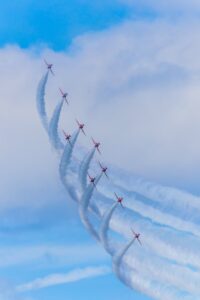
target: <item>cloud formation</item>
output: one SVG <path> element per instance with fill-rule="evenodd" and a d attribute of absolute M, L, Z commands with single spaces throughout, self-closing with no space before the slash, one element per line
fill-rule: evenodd
<path fill-rule="evenodd" d="M 200 174 L 200 144 L 198 139 L 200 122 L 199 113 L 199 104 L 200 90 L 199 86 L 200 72 L 199 56 L 200 46 L 198 37 L 200 24 L 189 21 L 185 23 L 180 22 L 175 25 L 159 20 L 152 22 L 127 22 L 101 32 L 81 36 L 75 39 L 68 52 L 56 52 L 46 49 L 38 56 L 32 48 L 26 51 L 13 46 L 6 47 L 0 51 L 2 71 L 0 78 L 2 83 L 1 102 L 1 126 L 0 131 L 2 138 L 1 159 L 1 198 L 0 211 L 2 215 L 1 221 L 5 225 L 9 223 L 5 219 L 5 212 L 15 219 L 14 207 L 21 211 L 24 206 L 31 211 L 24 222 L 35 222 L 40 210 L 48 207 L 54 209 L 58 201 L 62 202 L 56 174 L 56 157 L 53 161 L 47 138 L 41 129 L 35 107 L 35 98 L 37 82 L 44 67 L 40 57 L 44 56 L 55 63 L 55 71 L 57 78 L 53 81 L 51 77 L 47 91 L 47 97 L 50 105 L 47 112 L 52 113 L 52 108 L 61 98 L 56 86 L 60 86 L 69 92 L 71 105 L 75 115 L 68 114 L 66 106 L 64 109 L 65 119 L 62 115 L 61 126 L 70 132 L 75 129 L 74 116 L 86 122 L 87 130 L 102 142 L 104 156 L 109 161 L 147 178 L 171 185 L 181 186 L 187 189 L 199 191 L 199 186 L 197 179 Z M 17 78 L 13 69 L 19 70 Z M 20 222 L 20 215 L 27 216 L 22 213 L 17 216 Z M 89 140 L 86 145 L 91 145 Z M 44 161 L 48 161 L 48 167 Z"/>
<path fill-rule="evenodd" d="M 92 277 L 103 276 L 109 274 L 111 271 L 109 267 L 105 266 L 101 266 L 99 267 L 91 267 L 76 269 L 69 272 L 65 274 L 55 274 L 49 275 L 43 278 L 40 278 L 25 284 L 18 286 L 17 289 L 19 292 L 23 292 L 31 290 L 43 288 L 55 285 L 71 283 L 69 282 L 75 282 Z"/>
<path fill-rule="evenodd" d="M 108 160 L 130 169 L 140 175 L 171 184 L 197 187 L 195 181 L 199 173 L 199 141 L 194 137 L 198 136 L 199 119 L 198 115 L 199 105 L 199 71 L 198 54 L 200 46 L 198 40 L 199 23 L 179 23 L 175 26 L 162 20 L 153 22 L 129 22 L 101 33 L 97 34 L 86 35 L 76 39 L 70 52 L 70 56 L 58 58 L 59 80 L 65 77 L 72 99 L 73 110 L 82 119 L 87 120 L 87 126 L 92 135 L 99 137 L 103 144 L 103 152 Z M 76 79 L 79 75 L 82 81 L 78 83 L 78 90 Z M 62 68 L 70 70 L 69 77 Z M 121 155 L 122 148 L 125 155 Z M 119 132 L 123 133 L 119 138 Z"/>

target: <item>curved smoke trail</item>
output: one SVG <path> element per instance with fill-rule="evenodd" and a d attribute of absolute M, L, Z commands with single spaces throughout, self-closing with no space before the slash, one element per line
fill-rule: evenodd
<path fill-rule="evenodd" d="M 99 240 L 99 236 L 93 225 L 91 223 L 88 217 L 88 208 L 90 204 L 90 200 L 93 194 L 95 188 L 102 176 L 102 172 L 97 178 L 95 181 L 95 185 L 92 183 L 90 183 L 84 192 L 81 198 L 79 205 L 79 213 L 81 220 L 84 225 L 88 230 L 95 238 L 95 239 Z"/>
<path fill-rule="evenodd" d="M 127 253 L 135 241 L 135 239 L 133 239 L 120 250 L 114 254 L 113 259 L 113 269 L 117 277 L 128 286 L 141 292 L 149 296 L 159 300 L 167 299 L 180 300 L 180 290 L 173 286 L 166 286 L 166 287 L 161 284 L 159 280 L 160 279 L 157 275 L 157 280 L 152 280 L 151 273 L 147 275 L 143 273 L 143 276 L 140 275 L 140 269 L 136 270 L 133 265 L 132 271 L 123 268 L 123 261 L 125 257 L 128 253 Z M 195 299 L 199 299 L 193 296 L 195 295 L 190 295 L 190 293 L 183 291 L 184 299 L 190 300 Z M 144 270 L 149 266 L 145 265 Z M 141 269 L 141 263 L 140 266 Z"/>
<path fill-rule="evenodd" d="M 129 249 L 133 244 L 135 242 L 135 238 L 131 240 L 128 244 L 113 255 L 113 269 L 118 278 L 122 280 L 123 282 L 124 278 L 121 273 L 121 264 L 123 259 L 125 255 Z"/>
<path fill-rule="evenodd" d="M 44 100 L 45 94 L 45 89 L 48 78 L 48 76 L 49 72 L 47 71 L 46 73 L 41 79 L 38 85 L 37 92 L 36 101 L 37 99 L 37 107 L 38 113 L 40 117 L 42 124 L 46 131 L 48 131 L 48 122 L 46 113 L 45 102 L 45 98 Z"/>
<path fill-rule="evenodd" d="M 141 247 L 135 247 L 130 249 L 124 257 L 123 262 L 123 267 L 130 270 L 133 269 L 138 272 L 142 272 L 143 275 L 152 279 L 152 280 L 159 281 L 163 285 L 169 285 L 179 289 L 185 292 L 191 293 L 194 295 L 200 296 L 199 273 L 194 271 L 187 267 L 173 263 L 152 254 L 148 253 L 148 249 L 143 248 L 139 249 Z M 158 266 L 162 266 L 162 270 L 161 268 L 158 272 Z M 187 281 L 187 285 L 185 284 Z"/>
<path fill-rule="evenodd" d="M 109 224 L 113 214 L 118 205 L 118 203 L 114 203 L 108 211 L 108 212 L 105 213 L 102 219 L 101 226 L 100 225 L 100 230 L 99 234 L 101 242 L 103 245 L 106 251 L 111 255 L 115 254 L 114 253 L 114 249 L 113 246 L 108 238 L 108 236 Z"/>
<path fill-rule="evenodd" d="M 83 160 L 80 166 L 79 175 L 79 177 L 81 184 L 83 192 L 86 188 L 87 186 L 87 176 L 90 164 L 94 156 L 95 152 L 95 148 L 93 148 L 86 156 Z"/>
<path fill-rule="evenodd" d="M 60 116 L 64 101 L 63 102 L 63 98 L 56 106 L 51 119 L 49 123 L 49 132 L 48 130 L 50 140 L 53 146 L 56 150 L 59 150 L 64 148 L 64 145 L 61 140 L 58 133 L 58 125 Z"/>
<path fill-rule="evenodd" d="M 70 164 L 74 147 L 78 138 L 80 130 L 77 130 L 72 136 L 71 141 L 70 139 L 70 144 L 68 143 L 65 145 L 61 158 L 59 166 L 59 173 L 61 181 L 65 187 L 71 197 L 74 201 L 78 202 L 78 197 L 75 186 L 71 184 L 70 184 L 66 177 L 68 168 Z"/>

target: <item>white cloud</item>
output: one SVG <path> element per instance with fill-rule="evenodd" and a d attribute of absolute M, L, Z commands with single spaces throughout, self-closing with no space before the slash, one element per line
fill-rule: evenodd
<path fill-rule="evenodd" d="M 175 25 L 159 21 L 154 22 L 129 22 L 98 34 L 86 35 L 76 40 L 75 44 L 76 54 L 59 63 L 59 68 L 60 78 L 64 77 L 71 90 L 74 111 L 78 111 L 87 122 L 90 132 L 102 141 L 103 153 L 107 159 L 146 177 L 173 185 L 177 185 L 181 183 L 188 188 L 194 183 L 199 173 L 200 160 L 199 156 L 200 144 L 198 139 L 199 131 L 199 100 L 200 92 L 199 85 L 200 65 L 198 61 L 200 46 L 198 38 L 200 23 L 179 23 Z M 63 72 L 60 68 L 62 63 L 65 67 Z M 68 75 L 65 70 L 70 70 Z"/>
<path fill-rule="evenodd" d="M 84 279 L 93 277 L 102 276 L 106 275 L 111 272 L 110 268 L 106 266 L 102 266 L 98 267 L 89 267 L 76 269 L 69 272 L 65 274 L 52 274 L 47 276 L 43 278 L 39 278 L 35 280 L 25 284 L 18 286 L 17 289 L 18 291 L 23 292 L 31 290 L 43 288 L 55 285 L 64 284 L 72 282 L 76 282 Z"/>
<path fill-rule="evenodd" d="M 57 89 L 58 85 L 69 91 L 72 110 L 65 108 L 61 126 L 71 132 L 75 127 L 73 116 L 77 116 L 86 123 L 87 132 L 102 142 L 103 157 L 107 160 L 148 178 L 173 185 L 183 185 L 187 188 L 198 188 L 197 179 L 200 171 L 200 152 L 199 131 L 200 126 L 199 109 L 200 90 L 199 86 L 200 72 L 199 54 L 200 50 L 199 36 L 200 22 L 193 22 L 171 24 L 160 21 L 150 22 L 128 22 L 102 32 L 85 35 L 76 39 L 68 52 L 56 53 L 47 49 L 41 55 L 55 63 L 56 78 L 50 78 L 47 95 L 47 101 L 51 111 L 60 96 Z M 62 193 L 57 174 L 57 165 L 56 156 L 52 153 L 46 136 L 39 122 L 35 106 L 35 98 L 37 83 L 43 72 L 44 67 L 40 57 L 36 56 L 33 48 L 27 51 L 11 46 L 0 50 L 1 72 L 1 106 L 0 115 L 1 155 L 0 159 L 1 193 L 0 211 L 2 215 L 15 208 L 28 207 L 33 211 L 45 207 L 61 203 L 59 191 Z M 92 144 L 87 140 L 88 146 Z"/>

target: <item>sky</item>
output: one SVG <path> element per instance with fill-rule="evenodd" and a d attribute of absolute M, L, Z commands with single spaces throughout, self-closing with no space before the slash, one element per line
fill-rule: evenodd
<path fill-rule="evenodd" d="M 114 0 L 90 1 L 86 0 L 64 1 L 53 0 L 47 1 L 15 0 L 11 2 L 0 1 L 0 33 L 1 99 L 0 122 L 1 149 L 0 166 L 0 299 L 5 300 L 65 300 L 95 299 L 104 300 L 115 299 L 138 300 L 161 299 L 169 299 L 167 286 L 174 286 L 173 299 L 198 299 L 200 293 L 195 284 L 198 274 L 198 254 L 199 238 L 196 233 L 199 225 L 198 213 L 200 164 L 199 119 L 200 103 L 200 65 L 199 61 L 200 45 L 199 35 L 200 25 L 200 5 L 198 1 Z M 130 221 L 141 232 L 144 249 L 142 253 L 137 246 L 125 260 L 132 268 L 129 274 L 136 268 L 138 273 L 135 279 L 133 290 L 119 280 L 112 270 L 112 260 L 100 243 L 96 242 L 83 226 L 79 217 L 76 204 L 71 201 L 60 181 L 58 172 L 59 156 L 53 148 L 45 131 L 42 127 L 36 108 L 36 93 L 38 84 L 45 71 L 43 57 L 54 64 L 55 77 L 49 76 L 46 93 L 48 116 L 52 113 L 60 98 L 58 86 L 69 92 L 70 109 L 65 105 L 61 117 L 61 127 L 72 133 L 75 128 L 74 117 L 85 121 L 87 133 L 101 141 L 103 158 L 113 171 L 119 192 L 124 193 L 129 210 L 134 209 L 135 222 L 130 212 Z M 125 221 L 119 213 L 119 218 L 113 219 L 112 230 L 124 236 L 123 245 L 130 241 L 129 213 Z M 100 189 L 106 196 L 110 196 L 108 184 L 104 179 Z M 91 148 L 91 140 L 81 135 L 80 142 L 86 148 Z M 186 286 L 187 278 L 191 278 L 190 271 L 194 279 L 194 286 Z M 162 272 L 165 268 L 176 275 L 170 277 Z M 151 293 L 155 284 L 158 295 Z M 174 246 L 171 237 L 180 243 Z M 145 198 L 138 202 L 139 193 Z M 192 294 L 192 298 L 185 294 L 185 290 Z M 151 274 L 155 281 L 150 281 Z"/>

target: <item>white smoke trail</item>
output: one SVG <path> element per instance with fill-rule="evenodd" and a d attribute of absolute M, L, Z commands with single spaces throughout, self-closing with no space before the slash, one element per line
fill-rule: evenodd
<path fill-rule="evenodd" d="M 80 130 L 77 130 L 72 136 L 70 143 L 66 143 L 61 158 L 59 166 L 59 171 L 60 179 L 66 189 L 71 197 L 74 201 L 78 202 L 77 188 L 70 184 L 66 177 L 68 169 L 68 168 L 70 165 L 71 160 L 74 147 L 78 138 Z"/>
<path fill-rule="evenodd" d="M 148 218 L 155 222 L 159 224 L 168 226 L 182 232 L 192 233 L 194 235 L 198 237 L 200 237 L 200 226 L 198 225 L 183 219 L 177 215 L 176 216 L 172 215 L 168 212 L 162 211 L 158 206 L 154 208 L 152 201 L 151 201 L 147 198 L 137 193 L 128 191 L 123 188 L 119 187 L 115 185 L 114 189 L 118 192 L 123 193 L 123 194 L 126 199 L 126 207 L 133 210 L 133 211 L 138 213 L 142 216 L 146 218 Z M 102 186 L 100 186 L 100 191 L 104 194 L 108 196 L 110 195 L 110 189 L 108 189 Z"/>
<path fill-rule="evenodd" d="M 175 188 L 161 186 L 152 182 L 148 182 L 144 180 L 139 178 L 135 178 L 135 176 L 127 175 L 124 171 L 119 178 L 119 176 L 113 172 L 114 179 L 116 184 L 120 187 L 122 187 L 130 192 L 136 192 L 141 194 L 148 198 L 153 204 L 158 206 L 164 211 L 170 212 L 170 213 L 176 215 L 178 213 L 182 219 L 185 219 L 189 221 L 199 223 L 200 221 L 200 197 L 191 194 L 185 191 L 182 191 Z"/>
<path fill-rule="evenodd" d="M 150 278 L 161 282 L 163 286 L 170 284 L 170 285 L 182 290 L 183 292 L 187 292 L 200 297 L 200 288 L 199 283 L 200 273 L 193 270 L 186 266 L 186 267 L 175 264 L 177 263 L 172 263 L 167 260 L 160 258 L 156 254 L 151 253 L 143 247 L 139 250 L 138 247 L 133 248 L 136 249 L 125 256 L 132 243 L 131 241 L 128 245 L 117 253 L 116 249 L 120 246 L 116 243 L 112 243 L 113 249 L 112 247 L 113 252 L 118 254 L 113 256 L 115 256 L 115 260 L 117 264 L 113 266 L 118 269 L 118 275 L 123 276 L 125 275 L 120 273 L 119 274 L 122 258 L 126 258 L 126 269 L 131 267 L 141 273 L 148 278 Z M 162 299 L 162 296 L 159 298 Z M 162 266 L 162 268 L 159 267 Z"/>
<path fill-rule="evenodd" d="M 170 260 L 185 265 L 190 265 L 197 269 L 200 269 L 200 262 L 199 251 L 200 243 L 199 239 L 193 236 L 187 234 L 183 235 L 174 230 L 166 227 L 158 226 L 147 219 L 141 217 L 141 216 L 126 208 L 124 208 L 123 211 L 116 211 L 111 220 L 110 224 L 110 228 L 125 237 L 129 236 L 129 229 L 133 226 L 137 226 L 137 231 L 142 232 L 145 240 L 145 245 L 154 253 L 160 256 Z M 91 209 L 99 212 L 99 217 L 103 216 L 109 208 L 109 205 L 114 201 L 98 193 L 95 197 L 95 201 L 91 201 Z"/>
<path fill-rule="evenodd" d="M 121 274 L 120 268 L 121 266 L 122 261 L 124 256 L 128 250 L 133 244 L 135 241 L 135 239 L 132 239 L 130 242 L 117 252 L 116 253 L 113 257 L 113 269 L 117 276 L 118 276 L 123 282 L 124 278 Z"/>
<path fill-rule="evenodd" d="M 200 273 L 190 269 L 190 268 L 180 266 L 169 261 L 160 259 L 156 255 L 157 259 L 153 258 L 155 251 L 151 252 L 145 252 L 143 256 L 138 254 L 143 252 L 141 251 L 136 254 L 137 260 L 133 258 L 135 254 L 131 254 L 127 260 L 129 267 L 132 265 L 133 269 L 136 264 L 138 271 L 148 278 L 154 278 L 162 283 L 159 288 L 164 287 L 167 283 L 174 287 L 180 289 L 185 292 L 190 292 L 194 295 L 200 296 L 200 288 L 198 284 L 200 276 Z M 180 299 L 180 295 L 179 297 L 176 290 L 176 296 L 172 295 L 174 297 L 169 299 Z M 157 295 L 157 299 L 163 299 L 161 294 Z M 130 228 L 130 224 L 127 226 L 125 220 L 122 223 L 129 228 Z M 117 232 L 122 233 L 126 231 L 123 227 L 122 230 Z M 181 247 L 177 252 L 178 256 L 181 251 Z M 147 260 L 146 257 L 150 257 L 150 264 Z M 116 246 L 115 248 L 111 248 L 114 254 Z M 115 222 L 121 223 L 118 218 Z M 156 247 L 159 246 L 159 243 L 156 243 Z M 146 242 L 146 237 L 144 236 L 145 244 Z M 116 203 L 113 203 L 112 209 L 113 207 Z M 162 266 L 162 270 L 160 270 L 160 266 Z M 173 236 L 171 240 L 174 240 Z M 125 219 L 127 218 L 125 214 Z M 150 291 L 153 289 L 151 287 Z M 186 299 L 182 297 L 181 299 Z"/>
<path fill-rule="evenodd" d="M 145 248 L 140 248 L 139 244 L 135 246 L 137 247 L 132 247 L 124 257 L 123 262 L 125 270 L 127 268 L 136 270 L 143 275 L 152 279 L 158 281 L 164 286 L 169 285 L 179 289 L 185 292 L 191 293 L 200 297 L 200 290 L 199 281 L 200 273 L 193 270 L 186 266 L 182 266 L 175 263 L 172 263 L 164 259 L 163 259 L 152 253 L 151 256 Z M 158 267 L 162 265 L 162 268 Z"/>
<path fill-rule="evenodd" d="M 49 129 L 48 134 L 49 132 L 49 137 L 53 147 L 57 150 L 65 148 L 59 136 L 58 131 L 58 125 L 60 116 L 64 101 L 63 100 L 63 99 L 59 101 L 59 102 L 56 106 L 51 119 L 49 123 Z"/>
<path fill-rule="evenodd" d="M 143 233 L 144 238 L 145 242 L 145 246 L 149 248 L 149 250 L 159 256 L 184 265 L 190 265 L 197 269 L 200 269 L 200 260 L 198 252 L 199 243 L 198 240 L 193 239 L 188 236 L 182 236 L 177 234 L 176 232 L 164 227 L 160 227 L 150 223 L 148 220 L 140 220 L 140 215 L 137 219 L 133 216 L 127 213 L 125 216 L 118 215 L 118 217 L 113 216 L 111 223 L 111 227 L 116 231 L 124 236 L 127 235 L 127 228 L 129 228 L 135 224 L 136 220 L 138 221 L 137 226 L 137 230 Z M 190 246 L 193 245 L 193 247 Z"/>
<path fill-rule="evenodd" d="M 168 299 L 174 300 L 179 299 L 198 299 L 200 290 L 198 286 L 199 277 L 196 276 L 194 285 L 193 283 L 191 288 L 189 288 L 189 292 L 184 290 L 180 290 L 181 283 L 179 281 L 178 285 L 178 289 L 174 286 L 174 282 L 173 280 L 177 278 L 171 273 L 165 271 L 164 272 L 170 280 L 171 285 L 166 284 L 166 282 L 160 283 L 161 276 L 163 275 L 163 272 L 160 272 L 159 267 L 152 262 L 147 265 L 145 261 L 141 259 L 145 257 L 140 257 L 134 258 L 135 253 L 130 253 L 128 256 L 128 251 L 134 243 L 135 239 L 132 239 L 129 243 L 120 249 L 113 257 L 113 269 L 119 279 L 127 285 L 149 296 L 159 300 Z M 132 271 L 126 268 L 122 268 L 123 266 L 123 261 L 127 255 L 128 257 L 127 261 L 132 263 Z M 190 295 L 190 289 L 194 293 L 198 293 L 197 297 Z M 193 281 L 193 277 L 189 277 L 185 280 Z M 150 272 L 147 272 L 149 266 L 151 267 Z M 156 276 L 152 273 L 157 270 Z M 178 273 L 177 276 L 181 276 L 181 273 Z M 177 269 L 174 267 L 173 271 Z M 142 270 L 142 277 L 140 274 Z M 187 286 L 185 284 L 184 288 Z M 141 253 L 141 250 L 138 251 Z"/>
<path fill-rule="evenodd" d="M 91 223 L 88 217 L 88 209 L 90 202 L 90 200 L 97 185 L 102 176 L 102 172 L 96 179 L 94 184 L 92 183 L 89 184 L 85 191 L 84 191 L 79 204 L 79 213 L 81 220 L 84 225 L 88 230 L 95 238 L 95 239 L 99 240 L 99 236 L 93 225 Z"/>
<path fill-rule="evenodd" d="M 108 238 L 108 233 L 110 220 L 114 212 L 118 205 L 118 203 L 114 203 L 111 207 L 104 215 L 102 219 L 100 228 L 99 235 L 101 242 L 103 245 L 106 251 L 111 255 L 115 254 L 114 253 L 114 250 L 113 245 Z"/>
<path fill-rule="evenodd" d="M 72 139 L 71 137 L 70 143 L 67 142 L 64 148 L 64 150 L 61 157 L 59 168 L 59 173 L 61 174 L 62 178 L 66 178 L 65 177 L 67 173 L 67 168 L 68 168 L 71 161 L 73 151 L 80 132 L 79 129 L 72 134 Z"/>
<path fill-rule="evenodd" d="M 48 130 L 48 122 L 46 113 L 45 102 L 45 98 L 44 100 L 45 94 L 45 89 L 48 78 L 48 76 L 49 72 L 47 71 L 46 73 L 41 79 L 38 85 L 37 91 L 37 95 L 36 98 L 38 114 L 39 114 L 42 124 L 46 131 Z"/>
<path fill-rule="evenodd" d="M 172 286 L 161 285 L 159 281 L 151 280 L 151 278 L 145 276 L 140 274 L 139 272 L 132 272 L 125 270 L 123 270 L 123 281 L 126 285 L 135 290 L 143 294 L 145 294 L 153 299 L 158 300 L 183 300 L 181 299 L 188 300 L 197 300 L 200 298 L 193 295 L 189 294 L 191 293 L 184 292 Z"/>
<path fill-rule="evenodd" d="M 80 167 L 79 173 L 79 177 L 81 184 L 83 192 L 86 189 L 87 185 L 87 176 L 90 164 L 94 156 L 95 152 L 95 148 L 93 148 L 86 156 L 83 160 Z"/>

